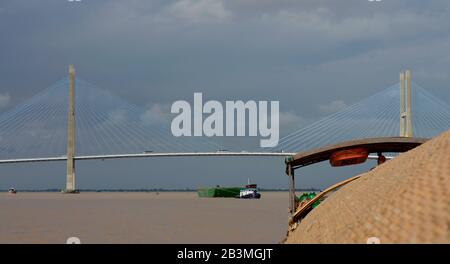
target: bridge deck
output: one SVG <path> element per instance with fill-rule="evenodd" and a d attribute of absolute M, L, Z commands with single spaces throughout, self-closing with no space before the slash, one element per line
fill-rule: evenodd
<path fill-rule="evenodd" d="M 219 151 L 217 152 L 162 152 L 142 153 L 132 154 L 134 153 L 122 154 L 100 155 L 81 155 L 73 157 L 76 160 L 99 160 L 114 159 L 137 158 L 162 157 L 215 157 L 219 156 L 221 157 L 225 156 L 234 157 L 286 157 L 294 155 L 296 153 L 272 152 L 251 152 L 243 151 L 239 152 L 223 151 Z M 29 158 L 7 159 L 0 160 L 0 164 L 5 163 L 18 163 L 39 162 L 62 161 L 68 160 L 66 156 L 61 156 L 57 157 L 43 157 Z"/>
<path fill-rule="evenodd" d="M 192 152 L 170 153 L 160 153 L 156 152 L 154 153 L 128 154 L 98 155 L 80 156 L 75 156 L 73 160 L 101 160 L 114 159 L 137 158 L 164 157 L 232 157 L 291 157 L 297 153 L 269 152 Z M 66 156 L 61 156 L 57 157 L 28 158 L 10 159 L 6 159 L 0 160 L 0 164 L 13 163 L 23 163 L 42 162 L 63 161 L 67 160 Z M 377 156 L 369 156 L 369 159 L 377 159 Z M 393 157 L 386 157 L 387 159 L 391 159 Z"/>

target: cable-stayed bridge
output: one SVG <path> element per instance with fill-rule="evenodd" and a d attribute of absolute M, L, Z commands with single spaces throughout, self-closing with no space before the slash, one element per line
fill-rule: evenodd
<path fill-rule="evenodd" d="M 291 156 L 298 152 L 347 140 L 371 137 L 392 137 L 402 135 L 402 121 L 410 120 L 411 126 L 407 136 L 430 138 L 450 128 L 450 106 L 415 83 L 408 89 L 411 100 L 406 100 L 407 107 L 411 101 L 409 112 L 400 110 L 404 95 L 398 84 L 391 86 L 372 96 L 343 110 L 322 119 L 281 139 L 278 147 L 253 150 L 223 151 L 226 147 L 220 145 L 205 137 L 174 137 L 171 132 L 169 122 L 159 117 L 81 79 L 75 79 L 73 67 L 70 77 L 58 82 L 0 116 L 0 163 L 42 162 L 68 160 L 68 183 L 69 175 L 73 176 L 74 160 L 152 157 L 207 156 Z M 74 185 L 67 187 L 68 190 L 74 189 Z"/>

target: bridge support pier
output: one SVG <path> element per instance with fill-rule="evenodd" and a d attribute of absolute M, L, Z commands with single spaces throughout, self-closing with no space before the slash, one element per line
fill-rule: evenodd
<path fill-rule="evenodd" d="M 67 130 L 67 165 L 66 182 L 66 186 L 65 193 L 77 193 L 75 186 L 75 162 L 74 158 L 75 148 L 75 120 L 74 97 L 75 75 L 75 70 L 73 65 L 69 65 L 69 98 L 68 107 Z"/>

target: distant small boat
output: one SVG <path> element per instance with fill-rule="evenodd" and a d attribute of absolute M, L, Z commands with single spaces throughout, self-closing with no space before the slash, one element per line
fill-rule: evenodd
<path fill-rule="evenodd" d="M 17 192 L 18 191 L 14 188 L 9 188 L 8 193 L 12 194 L 16 194 Z"/>

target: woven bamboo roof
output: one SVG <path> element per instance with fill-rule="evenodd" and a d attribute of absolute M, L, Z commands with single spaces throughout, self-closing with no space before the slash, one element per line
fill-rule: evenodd
<path fill-rule="evenodd" d="M 299 224 L 295 230 L 289 232 L 285 243 L 367 243 L 368 238 L 375 237 L 379 239 L 381 243 L 450 243 L 450 129 L 448 131 L 416 148 L 400 155 L 396 158 L 366 173 L 360 178 L 342 187 L 309 213 Z"/>

